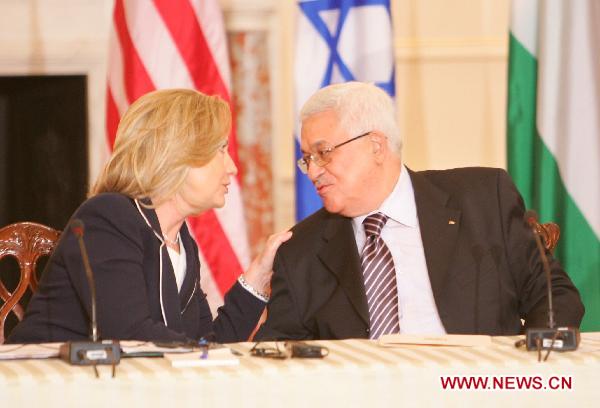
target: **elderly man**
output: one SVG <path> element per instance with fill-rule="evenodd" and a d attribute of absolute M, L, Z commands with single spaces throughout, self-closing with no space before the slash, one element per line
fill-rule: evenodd
<path fill-rule="evenodd" d="M 311 179 L 325 207 L 293 227 L 293 238 L 281 246 L 276 257 L 267 320 L 256 335 L 257 339 L 310 339 L 375 338 L 389 333 L 437 334 L 458 333 L 501 335 L 516 334 L 522 331 L 522 318 L 526 327 L 545 326 L 547 313 L 546 280 L 533 236 L 523 221 L 524 211 L 523 201 L 506 172 L 500 169 L 475 168 L 414 172 L 403 165 L 400 154 L 402 145 L 391 99 L 377 87 L 364 83 L 352 82 L 324 87 L 308 100 L 301 112 L 301 144 L 303 155 L 297 164 Z M 578 291 L 556 260 L 551 259 L 555 317 L 559 325 L 579 326 L 584 310 Z"/>

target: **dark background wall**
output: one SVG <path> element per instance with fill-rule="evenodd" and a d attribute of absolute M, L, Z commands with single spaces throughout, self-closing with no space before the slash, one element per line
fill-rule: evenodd
<path fill-rule="evenodd" d="M 43 76 L 39 77 L 0 77 L 0 168 L 0 226 L 19 221 L 34 221 L 46 224 L 57 229 L 62 229 L 71 214 L 85 197 L 87 188 L 87 125 L 85 76 Z"/>
<path fill-rule="evenodd" d="M 23 77 L 0 77 L 0 227 L 19 221 L 34 221 L 62 230 L 73 212 L 85 198 L 88 185 L 86 76 L 27 76 Z M 0 278 L 11 292 L 18 282 L 18 270 L 16 262 L 5 257 L 0 263 Z M 10 314 L 7 324 L 8 331 L 15 323 L 16 319 Z M 37 269 L 42 269 L 46 261 L 42 259 Z"/>

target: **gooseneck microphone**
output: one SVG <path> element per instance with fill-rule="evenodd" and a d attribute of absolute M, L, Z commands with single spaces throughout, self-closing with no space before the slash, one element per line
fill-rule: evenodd
<path fill-rule="evenodd" d="M 96 298 L 96 291 L 94 277 L 92 272 L 86 247 L 83 240 L 84 230 L 84 224 L 79 218 L 72 221 L 70 228 L 73 234 L 77 239 L 84 266 L 85 271 L 90 290 L 91 300 L 91 319 L 90 321 L 91 339 L 94 343 L 98 341 L 97 319 L 96 306 L 97 303 Z"/>
<path fill-rule="evenodd" d="M 538 217 L 536 212 L 532 210 L 528 210 L 525 214 L 525 221 L 532 231 L 534 236 L 539 254 L 542 261 L 544 271 L 546 279 L 548 306 L 548 328 L 554 329 L 555 325 L 553 303 L 552 283 L 551 278 L 551 273 L 545 249 L 544 249 L 539 232 L 537 228 L 538 222 Z"/>
<path fill-rule="evenodd" d="M 96 365 L 101 364 L 107 364 L 112 365 L 112 376 L 115 377 L 115 365 L 119 363 L 120 359 L 120 345 L 118 341 L 109 340 L 99 341 L 99 337 L 97 323 L 97 307 L 95 282 L 86 247 L 83 239 L 84 233 L 84 223 L 79 219 L 74 219 L 69 226 L 72 233 L 77 239 L 82 260 L 90 291 L 91 310 L 90 327 L 90 335 L 91 341 L 80 341 L 76 342 L 72 341 L 62 344 L 59 348 L 59 354 L 62 359 L 73 365 L 93 365 L 96 377 L 99 376 Z"/>
<path fill-rule="evenodd" d="M 524 220 L 531 230 L 535 238 L 537 249 L 541 258 L 546 279 L 548 307 L 548 328 L 528 328 L 526 331 L 526 337 L 525 342 L 528 350 L 538 350 L 538 361 L 541 361 L 541 350 L 548 350 L 544 359 L 545 362 L 551 350 L 562 351 L 576 350 L 580 341 L 580 336 L 579 329 L 575 327 L 555 327 L 555 319 L 553 305 L 552 283 L 550 267 L 544 246 L 543 246 L 538 228 L 538 217 L 535 211 L 530 210 L 525 213 Z"/>

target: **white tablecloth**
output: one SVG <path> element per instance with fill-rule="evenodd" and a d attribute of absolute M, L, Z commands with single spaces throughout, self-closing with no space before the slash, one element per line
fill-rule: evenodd
<path fill-rule="evenodd" d="M 71 366 L 58 359 L 36 360 L 0 361 L 0 398 L 3 407 L 128 406 L 161 407 L 189 406 L 202 407 L 256 406 L 263 407 L 328 406 L 342 407 L 353 406 L 372 407 L 395 406 L 461 406 L 479 404 L 483 406 L 518 406 L 547 403 L 552 406 L 600 407 L 600 333 L 583 333 L 581 348 L 574 352 L 551 354 L 547 362 L 538 363 L 536 353 L 514 348 L 515 337 L 495 337 L 490 347 L 455 347 L 405 346 L 398 348 L 381 348 L 376 342 L 364 340 L 323 341 L 311 342 L 329 347 L 330 353 L 325 359 L 297 359 L 275 360 L 246 356 L 240 357 L 240 365 L 231 367 L 174 368 L 163 358 L 122 359 L 115 379 L 110 377 L 110 366 L 99 366 L 101 379 L 96 379 L 92 368 Z M 445 376 L 463 378 L 486 378 L 504 381 L 509 389 L 444 389 L 440 379 Z M 566 389 L 515 389 L 517 382 L 538 377 L 544 387 L 567 381 Z M 235 348 L 247 350 L 252 344 L 240 343 Z"/>

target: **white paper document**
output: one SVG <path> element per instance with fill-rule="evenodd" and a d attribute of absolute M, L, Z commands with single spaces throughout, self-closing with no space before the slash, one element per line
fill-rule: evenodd
<path fill-rule="evenodd" d="M 388 334 L 380 337 L 378 341 L 378 345 L 385 347 L 392 347 L 406 345 L 448 346 L 458 346 L 467 347 L 488 346 L 492 344 L 491 336 L 485 335 L 456 335 L 452 334 L 442 335 L 421 335 L 399 334 Z"/>
<path fill-rule="evenodd" d="M 0 345 L 0 360 L 29 359 L 41 359 L 58 357 L 59 353 L 59 347 L 61 343 L 42 343 L 38 344 L 6 344 Z"/>
<path fill-rule="evenodd" d="M 208 350 L 208 353 L 198 352 L 171 354 L 165 354 L 164 358 L 168 360 L 173 367 L 198 367 L 221 366 L 234 366 L 239 364 L 239 358 L 234 355 L 230 349 L 225 347 L 226 348 L 212 349 Z"/>

